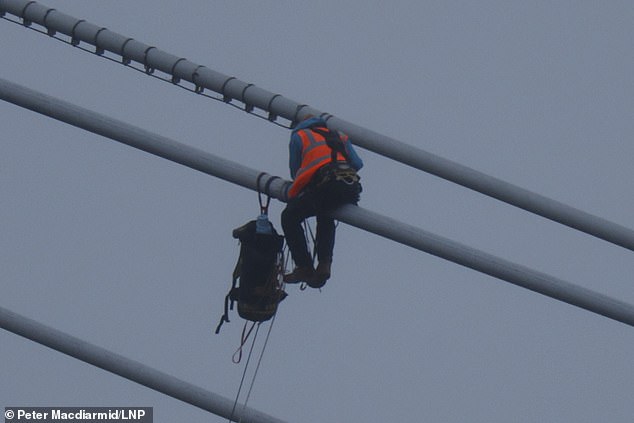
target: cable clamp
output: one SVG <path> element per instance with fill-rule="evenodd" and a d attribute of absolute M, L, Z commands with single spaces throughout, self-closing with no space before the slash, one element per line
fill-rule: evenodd
<path fill-rule="evenodd" d="M 293 128 L 297 125 L 298 121 L 298 116 L 300 112 L 303 108 L 307 107 L 309 106 L 305 104 L 301 104 L 297 106 L 296 109 L 294 116 L 291 123 L 291 128 Z"/>
<path fill-rule="evenodd" d="M 177 65 L 182 61 L 187 60 L 188 59 L 183 58 L 179 58 L 173 65 L 170 72 L 172 76 L 171 81 L 173 84 L 177 84 L 179 83 L 181 79 L 175 76 L 175 70 Z"/>
<path fill-rule="evenodd" d="M 71 45 L 74 46 L 78 46 L 80 43 L 79 39 L 76 37 L 75 32 L 78 25 L 86 21 L 84 19 L 80 19 L 74 24 L 71 30 Z"/>
<path fill-rule="evenodd" d="M 121 50 L 122 59 L 121 60 L 123 65 L 127 66 L 130 65 L 131 61 L 131 59 L 125 55 L 125 49 L 128 43 L 129 42 L 135 39 L 132 38 L 127 38 L 122 45 Z"/>
<path fill-rule="evenodd" d="M 320 118 L 324 120 L 326 122 L 328 122 L 329 119 L 333 117 L 333 115 L 329 113 L 325 112 L 324 112 L 320 114 Z"/>
<path fill-rule="evenodd" d="M 235 80 L 237 78 L 232 76 L 226 79 L 223 84 L 220 91 L 223 96 L 223 100 L 225 103 L 229 103 L 231 101 L 231 97 L 226 94 L 225 91 L 227 85 L 231 80 Z"/>
<path fill-rule="evenodd" d="M 271 176 L 264 172 L 263 172 L 258 175 L 256 182 L 256 186 L 258 194 L 258 198 L 260 209 L 261 214 L 268 214 L 268 208 L 271 200 L 270 187 L 273 181 L 281 178 L 277 176 Z M 261 179 L 265 176 L 270 176 L 264 185 L 262 190 L 260 189 Z M 266 200 L 263 200 L 263 194 L 266 194 Z"/>
<path fill-rule="evenodd" d="M 197 82 L 196 80 L 199 75 L 198 70 L 205 67 L 206 66 L 200 65 L 199 65 L 194 71 L 192 75 L 192 82 L 194 83 L 195 87 L 194 92 L 197 94 L 202 94 L 204 90 L 204 87 Z"/>
<path fill-rule="evenodd" d="M 254 107 L 254 106 L 248 103 L 245 98 L 245 94 L 247 90 L 248 89 L 254 85 L 255 84 L 248 83 L 243 89 L 241 93 L 241 100 L 244 104 L 244 109 L 247 113 L 251 113 L 253 111 Z"/>
<path fill-rule="evenodd" d="M 24 17 L 25 13 L 29 6 L 37 2 L 32 0 L 33 1 L 29 1 L 23 8 L 20 14 L 20 18 L 21 17 L 23 21 L 22 23 L 25 27 L 29 27 L 32 23 L 32 21 Z"/>
<path fill-rule="evenodd" d="M 154 68 L 150 66 L 147 62 L 147 59 L 149 51 L 157 48 L 153 46 L 149 46 L 144 52 L 143 58 L 143 62 L 146 74 L 150 75 L 154 72 Z"/>
<path fill-rule="evenodd" d="M 267 106 L 267 111 L 269 112 L 268 116 L 268 120 L 272 122 L 273 122 L 277 119 L 277 115 L 271 110 L 272 108 L 272 104 L 275 99 L 281 96 L 280 94 L 275 94 L 270 98 L 268 103 Z"/>
<path fill-rule="evenodd" d="M 100 56 L 104 54 L 105 52 L 105 50 L 98 45 L 98 40 L 99 34 L 103 31 L 108 29 L 104 27 L 102 27 L 97 31 L 93 40 L 93 44 L 95 45 L 95 54 L 99 55 Z"/>
<path fill-rule="evenodd" d="M 48 9 L 43 18 L 43 22 L 44 24 L 47 28 L 47 35 L 51 36 L 51 37 L 55 36 L 56 32 L 54 29 L 48 27 L 46 20 L 47 20 L 48 16 L 51 12 L 55 11 L 57 9 L 52 8 L 50 9 Z"/>

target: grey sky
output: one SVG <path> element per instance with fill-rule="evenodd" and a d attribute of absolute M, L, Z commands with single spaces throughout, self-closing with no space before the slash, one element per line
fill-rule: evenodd
<path fill-rule="evenodd" d="M 466 2 L 224 2 L 208 0 L 173 1 L 47 1 L 42 3 L 343 118 L 632 228 L 631 192 L 634 121 L 634 5 L 630 2 Z M 631 422 L 634 417 L 634 333 L 631 328 L 341 224 L 338 231 L 333 278 L 321 293 L 292 288 L 279 313 L 250 405 L 289 422 L 363 421 L 520 422 Z M 238 250 L 230 231 L 255 216 L 258 210 L 255 193 L 2 102 L 0 120 L 3 133 L 0 160 L 0 261 L 0 305 L 228 397 L 234 397 L 243 368 L 230 363 L 242 326 L 237 318 L 213 336 Z M 288 131 L 2 20 L 0 24 L 1 77 L 286 178 Z M 363 206 L 633 304 L 633 253 L 362 150 Z M 155 422 L 224 420 L 0 330 L 0 405 L 154 406 Z M 270 211 L 277 228 L 282 204 L 274 201 Z"/>

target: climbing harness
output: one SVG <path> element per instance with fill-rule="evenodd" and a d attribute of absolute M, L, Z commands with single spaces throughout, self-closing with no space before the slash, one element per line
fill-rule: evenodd
<path fill-rule="evenodd" d="M 326 144 L 330 147 L 331 151 L 331 157 L 333 162 L 337 162 L 337 153 L 341 154 L 345 159 L 347 163 L 350 163 L 350 158 L 342 142 L 341 135 L 338 131 L 329 129 L 319 126 L 314 126 L 309 129 L 324 137 Z"/>
<path fill-rule="evenodd" d="M 357 204 L 359 200 L 362 189 L 360 182 L 360 177 L 357 172 L 351 165 L 351 160 L 346 150 L 340 132 L 320 127 L 313 127 L 311 130 L 323 136 L 327 144 L 331 150 L 331 161 L 317 170 L 310 183 L 310 188 L 318 193 L 319 207 L 326 209 L 332 208 L 344 204 Z M 345 158 L 345 162 L 337 160 L 337 154 L 341 154 Z"/>

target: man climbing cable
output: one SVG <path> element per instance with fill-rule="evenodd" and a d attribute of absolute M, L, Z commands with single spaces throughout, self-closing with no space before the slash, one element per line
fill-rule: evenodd
<path fill-rule="evenodd" d="M 281 223 L 295 266 L 293 272 L 283 276 L 286 283 L 306 282 L 312 288 L 322 288 L 330 276 L 336 229 L 334 219 L 328 215 L 329 211 L 345 203 L 357 204 L 361 190 L 357 172 L 364 165 L 346 135 L 334 130 L 330 130 L 323 119 L 308 115 L 294 129 L 291 135 L 289 149 L 289 166 L 293 182 L 288 191 L 288 204 L 281 216 Z M 318 262 L 316 269 L 308 249 L 302 222 L 310 216 L 316 216 L 317 221 L 315 246 Z"/>

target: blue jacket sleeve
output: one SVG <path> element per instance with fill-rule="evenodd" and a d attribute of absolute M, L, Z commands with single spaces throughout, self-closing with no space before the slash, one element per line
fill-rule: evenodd
<path fill-rule="evenodd" d="M 289 148 L 289 166 L 291 178 L 295 179 L 296 174 L 300 167 L 302 159 L 301 155 L 302 147 L 301 139 L 297 133 L 293 132 L 290 139 Z"/>
<path fill-rule="evenodd" d="M 348 138 L 346 138 L 344 142 L 344 144 L 346 151 L 347 152 L 351 162 L 350 164 L 354 169 L 358 171 L 359 170 L 363 167 L 363 162 L 359 156 L 357 154 L 352 144 Z"/>

